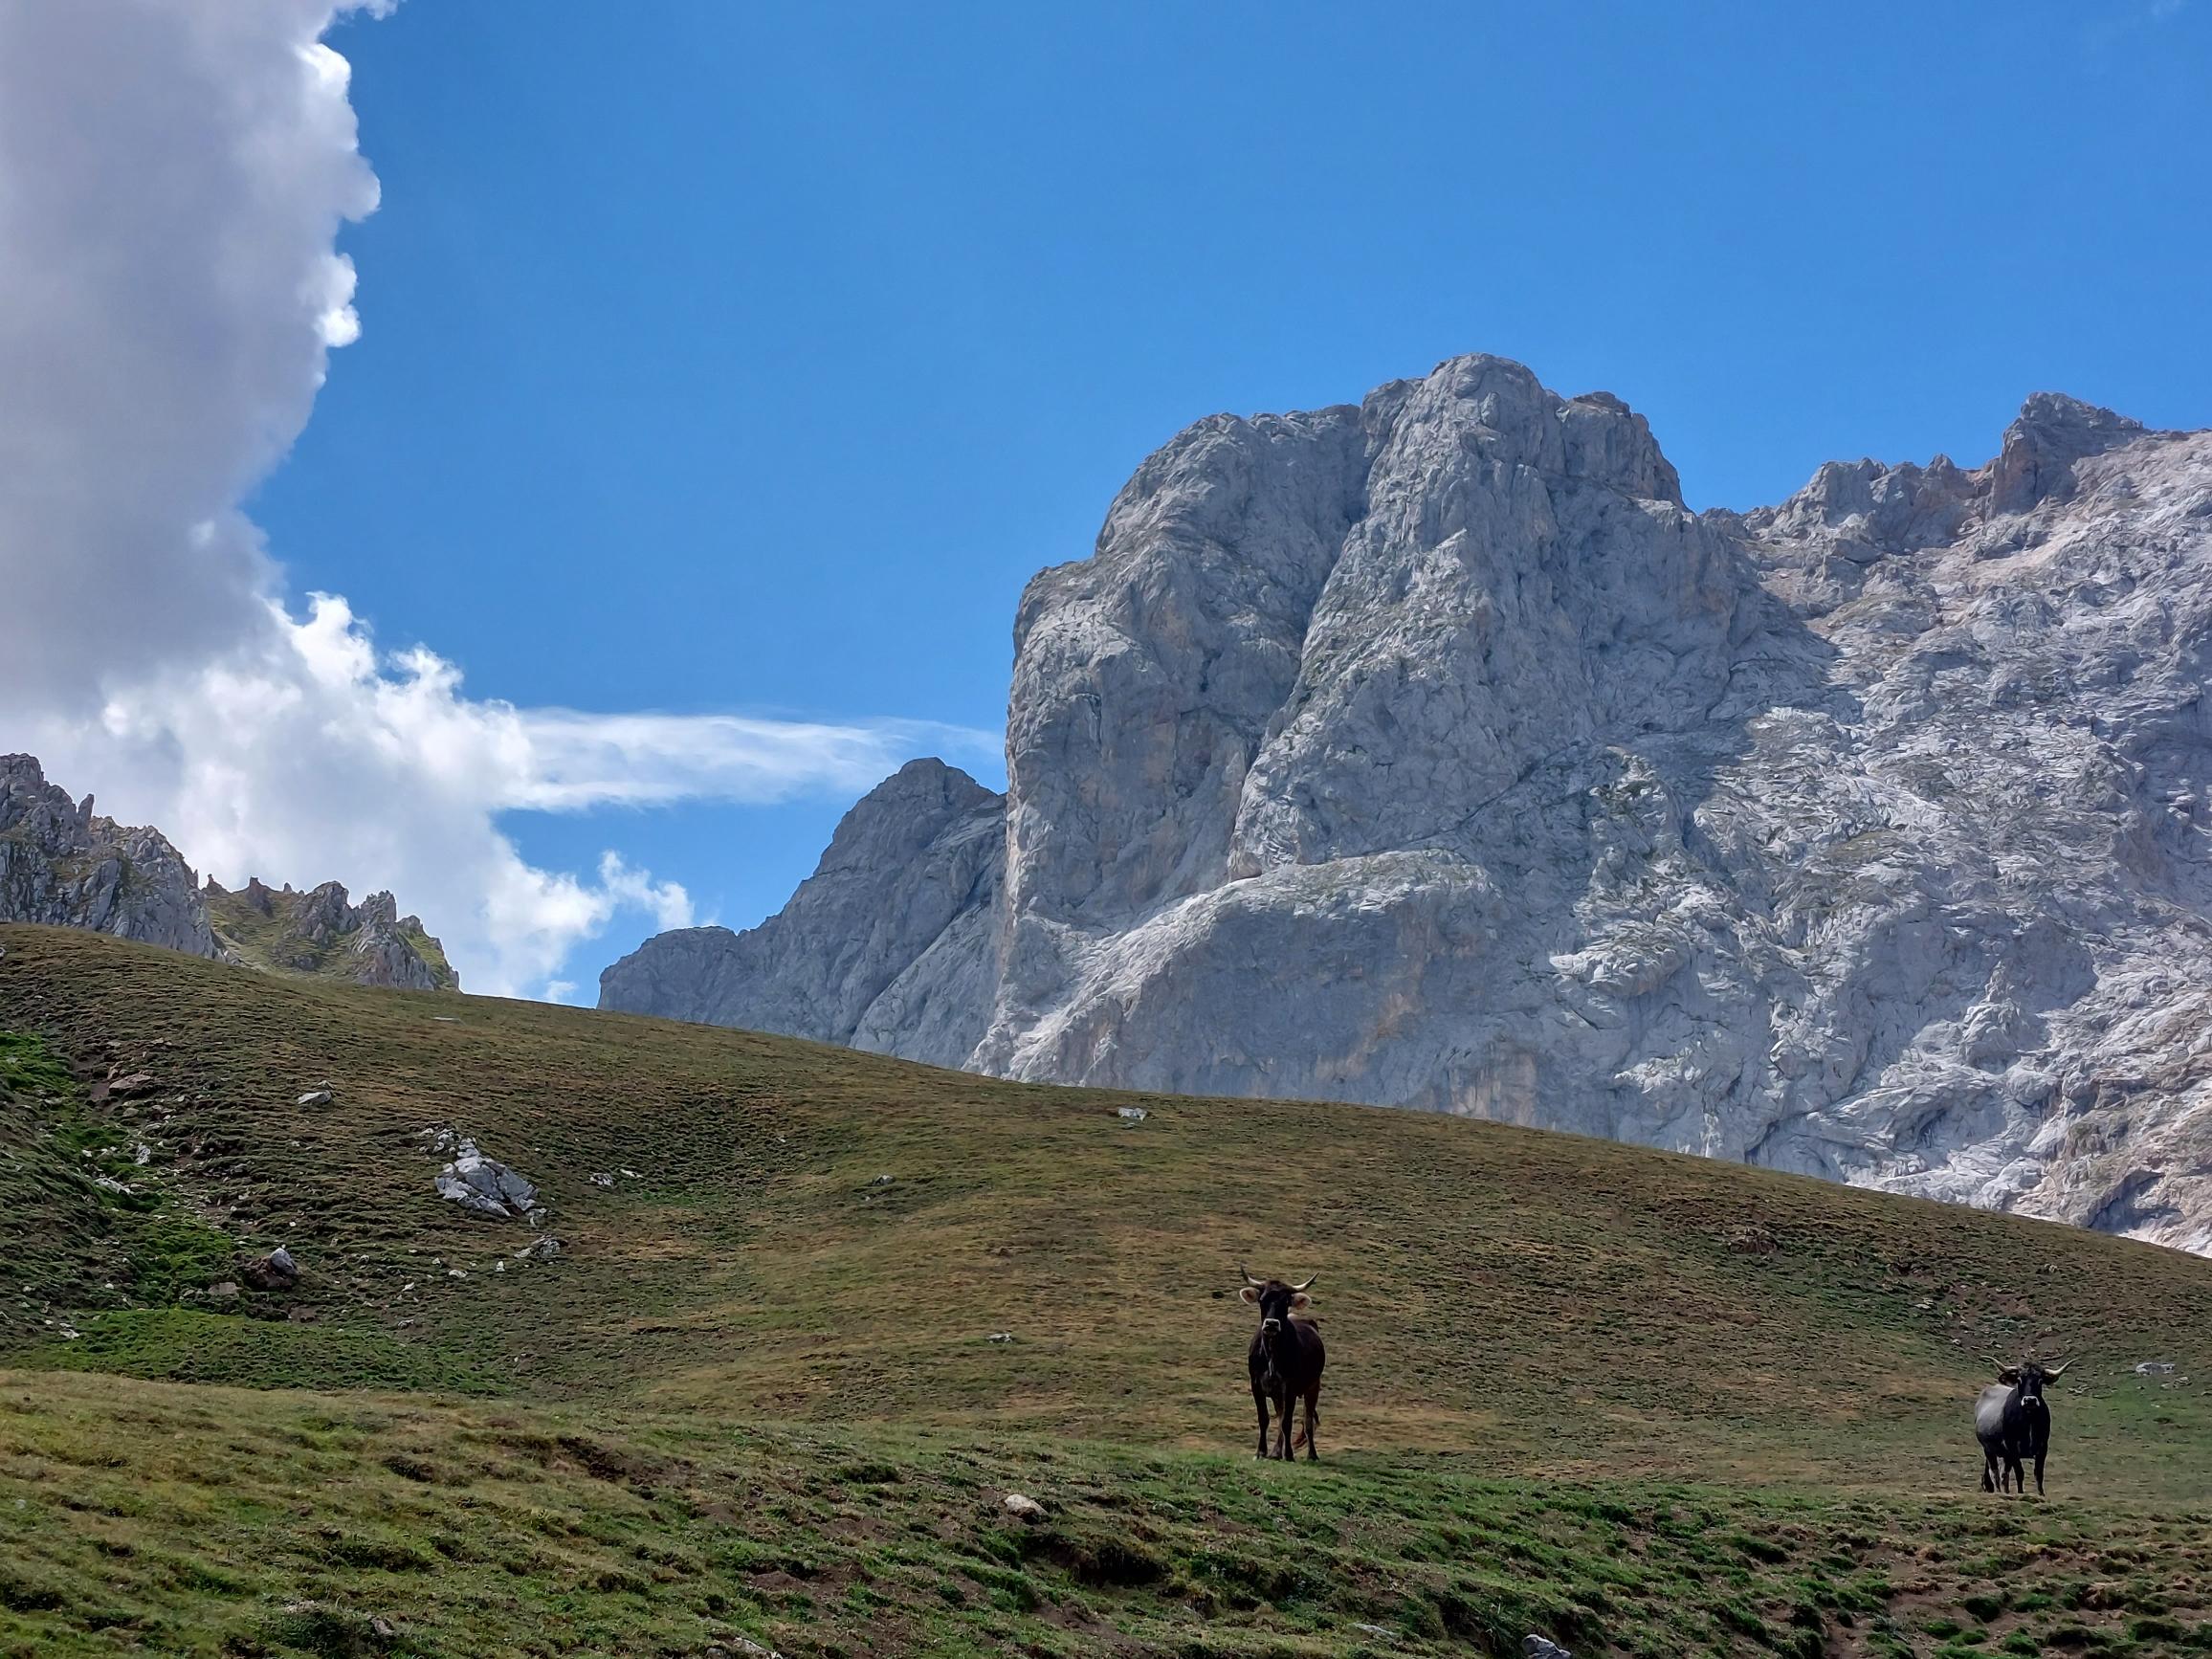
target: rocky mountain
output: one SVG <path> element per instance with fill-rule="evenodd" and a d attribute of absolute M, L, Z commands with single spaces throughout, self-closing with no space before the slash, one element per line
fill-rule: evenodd
<path fill-rule="evenodd" d="M 175 848 L 156 829 L 126 827 L 95 812 L 91 794 L 77 802 L 46 780 L 38 761 L 26 755 L 0 755 L 0 919 L 85 927 L 201 956 L 216 956 L 217 948 L 195 889 L 194 875 Z"/>
<path fill-rule="evenodd" d="M 364 984 L 420 989 L 458 989 L 458 978 L 417 917 L 400 918 L 391 894 L 375 894 L 354 907 L 343 887 L 332 882 L 304 893 L 270 890 L 254 878 L 237 893 L 228 893 L 210 878 L 203 889 L 180 853 L 157 829 L 126 827 L 94 813 L 91 795 L 78 803 L 47 780 L 36 758 L 0 754 L 0 919 L 81 927 L 269 971 L 318 973 Z"/>
<path fill-rule="evenodd" d="M 398 916 L 396 900 L 388 892 L 374 893 L 353 906 L 343 886 L 330 881 L 309 891 L 273 890 L 254 877 L 237 892 L 228 892 L 210 877 L 201 892 L 220 946 L 245 963 L 276 970 L 336 977 L 366 984 L 423 990 L 458 990 L 458 976 L 446 961 L 440 941 L 429 935 L 418 916 Z"/>
<path fill-rule="evenodd" d="M 933 762 L 910 767 L 861 803 L 785 912 L 752 932 L 663 935 L 603 975 L 601 1005 L 801 1033 L 1008 1076 L 1212 1093 L 1326 1096 L 1509 1118 L 2031 1213 L 2198 1250 L 2212 1249 L 2212 736 L 2202 692 L 2212 644 L 2212 433 L 2162 433 L 2061 396 L 2031 397 L 1986 466 L 1828 464 L 1788 502 L 1751 513 L 1691 512 L 1645 421 L 1609 394 L 1559 398 L 1517 364 L 1473 356 L 1319 413 L 1203 420 L 1146 461 L 1113 504 L 1092 558 L 1039 574 L 1018 608 L 1004 800 Z"/>
<path fill-rule="evenodd" d="M 742 934 L 713 926 L 664 933 L 603 976 L 601 1007 L 793 1034 L 888 1052 L 923 1054 L 948 1066 L 963 1063 L 983 1036 L 994 990 L 997 901 L 1004 848 L 1004 799 L 939 760 L 913 761 L 863 799 L 841 822 L 818 868 L 776 918 Z"/>

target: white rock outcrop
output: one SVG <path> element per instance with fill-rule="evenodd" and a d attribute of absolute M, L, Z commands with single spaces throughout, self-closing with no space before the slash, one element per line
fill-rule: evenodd
<path fill-rule="evenodd" d="M 511 1167 L 483 1154 L 473 1139 L 460 1138 L 453 1161 L 440 1170 L 432 1182 L 437 1194 L 473 1211 L 498 1218 L 524 1217 L 539 1206 L 536 1184 Z"/>
<path fill-rule="evenodd" d="M 1206 1093 L 1333 1097 L 1504 1117 L 2047 1216 L 2197 1250 L 2212 1249 L 2212 433 L 2165 433 L 2050 393 L 2030 398 L 1987 466 L 1831 464 L 1778 508 L 1692 514 L 1644 420 L 1605 393 L 1562 400 L 1516 364 L 1471 356 L 1319 414 L 1201 421 L 1146 461 L 1112 506 L 1093 558 L 1038 575 L 1019 607 L 1004 801 L 937 763 L 918 763 L 859 806 L 785 913 L 748 935 L 665 935 L 607 972 L 602 1005 L 794 1032 L 1010 1076 Z"/>

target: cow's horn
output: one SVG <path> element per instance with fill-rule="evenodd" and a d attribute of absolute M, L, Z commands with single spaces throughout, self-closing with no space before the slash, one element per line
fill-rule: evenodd
<path fill-rule="evenodd" d="M 1304 1293 L 1315 1283 L 1317 1278 L 1317 1272 L 1302 1283 L 1291 1287 L 1294 1293 Z"/>
<path fill-rule="evenodd" d="M 2046 1380 L 2059 1377 L 2073 1362 L 2069 1360 L 2046 1369 L 2045 1374 Z"/>
<path fill-rule="evenodd" d="M 1266 1281 L 1256 1278 L 1250 1274 L 1249 1269 L 1239 1262 L 1239 1272 L 1249 1286 L 1263 1287 Z"/>

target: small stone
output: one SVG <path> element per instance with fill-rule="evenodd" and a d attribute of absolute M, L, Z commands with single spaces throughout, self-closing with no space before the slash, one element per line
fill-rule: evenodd
<path fill-rule="evenodd" d="M 1006 1513 L 1026 1520 L 1042 1519 L 1047 1514 L 1045 1507 L 1035 1499 L 1020 1493 L 1008 1493 L 1003 1500 L 1003 1507 Z"/>
<path fill-rule="evenodd" d="M 248 1262 L 241 1270 L 241 1275 L 252 1288 L 262 1291 L 288 1290 L 298 1283 L 300 1273 L 298 1264 L 287 1249 L 280 1246 L 266 1254 Z"/>
<path fill-rule="evenodd" d="M 326 1088 L 320 1088 L 299 1095 L 296 1105 L 302 1109 L 331 1104 L 334 1099 L 334 1093 Z"/>
<path fill-rule="evenodd" d="M 1522 1646 L 1523 1659 L 1572 1659 L 1568 1651 L 1541 1635 L 1531 1633 L 1525 1637 Z"/>
<path fill-rule="evenodd" d="M 615 1184 L 615 1177 L 609 1172 L 594 1172 L 589 1177 L 590 1185 L 604 1189 L 612 1189 Z"/>
<path fill-rule="evenodd" d="M 1117 1109 L 1117 1116 L 1122 1119 L 1132 1121 L 1144 1121 L 1148 1116 L 1146 1109 L 1131 1106 L 1123 1106 Z"/>
<path fill-rule="evenodd" d="M 2176 1369 L 2175 1362 L 2159 1361 L 2144 1361 L 2134 1366 L 2135 1374 L 2142 1376 L 2172 1374 Z"/>
<path fill-rule="evenodd" d="M 240 1294 L 239 1286 L 233 1281 L 220 1281 L 209 1287 L 207 1294 L 211 1298 L 222 1300 L 236 1299 Z"/>
<path fill-rule="evenodd" d="M 152 1074 L 141 1072 L 109 1082 L 108 1091 L 111 1095 L 126 1097 L 149 1093 L 161 1086 Z"/>
<path fill-rule="evenodd" d="M 989 1334 L 986 1339 L 989 1343 L 1000 1344 L 1012 1343 L 1013 1336 L 1008 1332 L 1002 1331 Z"/>

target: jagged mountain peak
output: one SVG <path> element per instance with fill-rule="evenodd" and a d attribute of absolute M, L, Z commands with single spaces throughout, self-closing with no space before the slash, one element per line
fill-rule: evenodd
<path fill-rule="evenodd" d="M 2018 418 L 2006 429 L 2000 451 L 1989 471 L 1992 511 L 2002 513 L 2024 512 L 2049 498 L 2063 498 L 2072 490 L 2074 463 L 2144 437 L 2147 430 L 2135 420 L 2057 392 L 2038 392 L 2025 399 Z"/>
<path fill-rule="evenodd" d="M 1512 1118 L 2060 1218 L 2194 1248 L 2211 1248 L 2212 1055 L 2196 1042 L 2212 1009 L 2212 741 L 2198 712 L 2212 655 L 2212 435 L 2160 434 L 2070 399 L 2032 397 L 1989 464 L 1832 462 L 1778 507 L 1692 515 L 1647 423 L 1609 394 L 1560 399 L 1519 364 L 1473 355 L 1316 413 L 1201 421 L 1146 460 L 1113 502 L 1092 557 L 1043 570 L 1022 596 L 1007 719 L 1008 792 L 950 810 L 927 789 L 906 826 L 880 791 L 779 918 L 701 953 L 671 935 L 608 971 L 604 1004 L 792 1031 L 1018 1077 L 1213 1093 L 1321 1095 Z"/>
<path fill-rule="evenodd" d="M 77 801 L 47 779 L 37 758 L 25 754 L 0 755 L 0 918 L 81 926 L 208 957 L 217 952 L 195 889 L 194 874 L 174 847 L 156 830 L 120 825 L 96 813 L 91 793 Z"/>

